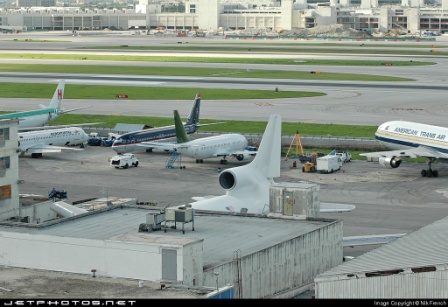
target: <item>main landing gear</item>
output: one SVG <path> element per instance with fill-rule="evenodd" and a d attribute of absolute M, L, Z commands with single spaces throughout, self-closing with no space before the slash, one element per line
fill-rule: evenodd
<path fill-rule="evenodd" d="M 422 177 L 438 177 L 438 171 L 436 170 L 432 170 L 431 167 L 432 162 L 436 159 L 432 158 L 428 158 L 428 169 L 426 170 L 422 170 L 421 173 Z"/>

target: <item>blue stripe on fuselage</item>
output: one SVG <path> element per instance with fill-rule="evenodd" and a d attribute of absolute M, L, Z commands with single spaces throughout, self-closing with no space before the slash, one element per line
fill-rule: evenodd
<path fill-rule="evenodd" d="M 175 129 L 173 125 L 173 128 L 162 129 L 157 131 L 153 131 L 156 129 L 149 129 L 146 131 L 142 131 L 130 132 L 120 136 L 113 144 L 112 147 L 117 147 L 124 146 L 132 144 L 138 144 L 142 142 L 153 141 L 157 141 L 166 139 L 175 138 L 176 136 Z M 195 133 L 197 129 L 197 125 L 184 125 L 187 134 L 191 134 Z M 116 142 L 120 140 L 120 143 Z"/>
<path fill-rule="evenodd" d="M 403 146 L 411 147 L 416 148 L 420 146 L 424 146 L 438 151 L 444 153 L 448 153 L 448 149 L 446 148 L 436 147 L 428 145 L 421 144 L 412 142 L 410 142 L 399 140 L 384 137 L 376 136 L 375 137 L 377 140 L 386 144 L 393 144 Z"/>

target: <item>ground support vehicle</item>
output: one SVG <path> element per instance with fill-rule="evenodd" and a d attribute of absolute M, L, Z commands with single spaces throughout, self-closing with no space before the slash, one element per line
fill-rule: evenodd
<path fill-rule="evenodd" d="M 134 154 L 126 153 L 122 154 L 120 154 L 115 156 L 110 159 L 110 164 L 112 167 L 119 168 L 128 168 L 129 166 L 133 166 L 138 167 L 139 163 L 138 159 L 136 158 Z"/>

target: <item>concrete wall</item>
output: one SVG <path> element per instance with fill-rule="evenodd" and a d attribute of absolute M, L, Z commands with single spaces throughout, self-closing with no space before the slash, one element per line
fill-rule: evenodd
<path fill-rule="evenodd" d="M 283 293 L 283 297 L 292 297 L 297 294 L 297 289 L 312 284 L 316 275 L 342 263 L 343 253 L 342 240 L 343 236 L 342 221 L 337 220 L 330 223 L 315 231 L 300 235 L 296 237 L 250 255 L 240 255 L 235 251 L 234 261 L 204 270 L 204 286 L 211 287 L 216 286 L 217 278 L 220 286 L 230 284 L 235 285 L 235 298 L 271 298 Z"/>
<path fill-rule="evenodd" d="M 200 284 L 202 277 L 202 240 L 184 245 L 178 244 L 162 244 L 158 242 L 148 242 L 143 234 L 139 242 L 139 234 L 132 234 L 134 240 L 130 242 L 129 237 L 124 236 L 122 241 L 116 238 L 107 240 L 98 240 L 62 237 L 34 234 L 0 231 L 0 244 L 1 248 L 0 259 L 0 265 L 56 271 L 60 271 L 84 274 L 92 274 L 91 269 L 96 269 L 96 274 L 101 276 L 126 278 L 153 281 L 162 281 L 162 249 L 175 249 L 177 253 L 176 259 L 177 275 L 177 280 L 172 282 L 182 283 L 185 277 L 191 280 L 195 279 Z"/>

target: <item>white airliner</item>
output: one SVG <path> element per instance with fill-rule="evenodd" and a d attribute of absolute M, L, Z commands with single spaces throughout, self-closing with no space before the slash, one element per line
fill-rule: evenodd
<path fill-rule="evenodd" d="M 69 127 L 67 128 L 53 129 L 18 133 L 19 140 L 18 151 L 23 155 L 26 153 L 31 153 L 31 157 L 36 158 L 41 158 L 43 153 L 49 153 L 60 152 L 64 149 L 73 150 L 82 150 L 78 148 L 68 147 L 69 146 L 74 146 L 79 145 L 82 149 L 88 141 L 89 137 L 82 128 L 76 127 Z"/>
<path fill-rule="evenodd" d="M 379 164 L 387 168 L 398 168 L 401 164 L 403 158 L 415 158 L 422 157 L 427 158 L 428 168 L 421 171 L 422 177 L 438 177 L 438 171 L 431 168 L 431 164 L 436 160 L 443 162 L 448 162 L 448 128 L 406 121 L 391 121 L 383 123 L 379 126 L 375 134 L 375 138 L 381 143 L 393 150 L 387 151 L 364 153 L 360 155 L 370 158 L 378 158 Z"/>
<path fill-rule="evenodd" d="M 193 197 L 194 202 L 191 203 L 192 208 L 200 210 L 218 211 L 225 212 L 242 212 L 243 208 L 248 213 L 261 214 L 265 214 L 269 212 L 270 193 L 269 192 L 271 186 L 275 185 L 274 178 L 280 177 L 281 145 L 281 125 L 282 123 L 280 115 L 271 115 L 260 144 L 259 148 L 255 157 L 251 162 L 245 165 L 227 169 L 220 173 L 218 182 L 225 191 L 226 195 L 216 196 Z M 354 205 L 346 204 L 326 203 L 325 206 L 320 208 L 320 212 L 336 212 L 351 211 L 355 209 Z"/>
<path fill-rule="evenodd" d="M 64 95 L 65 81 L 61 80 L 58 85 L 56 90 L 50 102 L 49 106 L 40 105 L 40 109 L 31 110 L 27 111 L 3 114 L 0 114 L 0 119 L 19 119 L 18 127 L 19 131 L 43 129 L 55 128 L 70 127 L 74 125 L 62 125 L 58 126 L 46 127 L 41 127 L 54 120 L 63 114 L 86 108 L 90 108 L 91 106 L 72 109 L 66 110 L 62 108 L 62 103 Z M 77 125 L 92 125 L 97 123 L 88 123 Z"/>
<path fill-rule="evenodd" d="M 152 142 L 142 142 L 139 146 L 155 148 L 159 146 L 162 148 L 166 148 L 170 146 L 176 151 L 186 157 L 192 158 L 196 159 L 196 163 L 203 163 L 203 159 L 215 157 L 223 157 L 220 161 L 221 164 L 227 164 L 226 156 L 232 156 L 241 161 L 246 160 L 257 153 L 253 151 L 246 150 L 248 143 L 247 139 L 242 135 L 233 133 L 200 138 L 192 140 L 188 137 L 187 133 L 177 110 L 174 110 L 174 117 L 177 143 L 166 143 L 160 142 L 156 143 Z"/>

